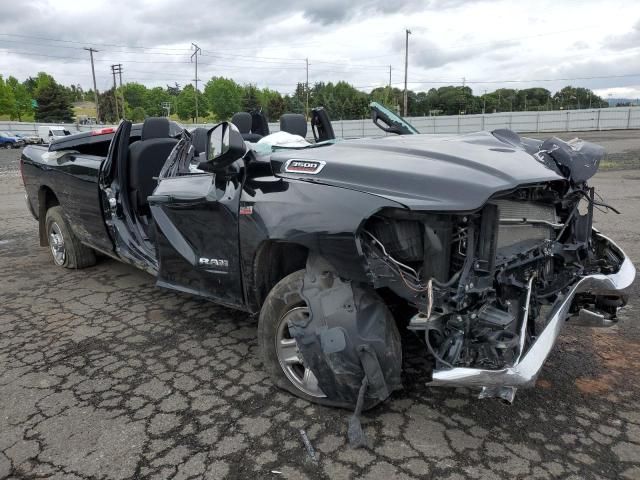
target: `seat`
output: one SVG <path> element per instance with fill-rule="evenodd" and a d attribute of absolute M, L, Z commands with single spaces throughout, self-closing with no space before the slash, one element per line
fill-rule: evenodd
<path fill-rule="evenodd" d="M 253 119 L 251 114 L 247 112 L 237 112 L 232 116 L 231 122 L 237 127 L 245 141 L 254 142 L 254 143 L 261 139 L 263 136 L 256 133 L 252 133 L 251 131 Z"/>
<path fill-rule="evenodd" d="M 252 116 L 252 121 L 251 132 L 262 136 L 266 136 L 270 134 L 269 128 L 268 121 L 266 117 L 262 111 L 255 111 L 251 114 Z"/>
<path fill-rule="evenodd" d="M 306 139 L 307 129 L 307 123 L 304 115 L 300 114 L 283 114 L 280 118 L 280 130 L 291 134 L 298 135 Z"/>
<path fill-rule="evenodd" d="M 207 139 L 208 129 L 202 127 L 198 127 L 191 132 L 191 141 L 195 151 L 195 155 L 200 155 L 206 153 Z"/>
<path fill-rule="evenodd" d="M 134 211 L 140 215 L 150 214 L 148 204 L 147 197 L 151 195 L 157 186 L 156 178 L 178 140 L 170 137 L 170 129 L 169 120 L 164 117 L 150 117 L 144 121 L 141 132 L 141 139 L 131 144 L 128 151 L 128 169 L 129 177 L 128 182 L 131 201 Z"/>
<path fill-rule="evenodd" d="M 319 142 L 336 139 L 335 134 L 327 112 L 323 107 L 317 107 L 312 109 L 311 128 L 316 142 Z"/>

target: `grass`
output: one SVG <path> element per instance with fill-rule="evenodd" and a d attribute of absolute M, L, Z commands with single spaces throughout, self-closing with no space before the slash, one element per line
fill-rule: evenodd
<path fill-rule="evenodd" d="M 75 102 L 73 105 L 73 111 L 76 118 L 82 115 L 89 117 L 96 117 L 96 113 L 95 102 L 85 101 L 80 102 Z"/>

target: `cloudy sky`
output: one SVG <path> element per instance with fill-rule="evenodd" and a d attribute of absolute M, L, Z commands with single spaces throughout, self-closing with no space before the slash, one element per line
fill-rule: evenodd
<path fill-rule="evenodd" d="M 640 97 L 640 9 L 636 0 L 554 0 L 525 2 L 480 0 L 328 0 L 298 2 L 293 0 L 218 0 L 183 2 L 163 0 L 120 0 L 81 2 L 62 0 L 24 0 L 3 4 L 0 19 L 0 73 L 22 79 L 45 70 L 64 84 L 79 83 L 85 88 L 92 86 L 89 54 L 82 47 L 95 47 L 96 73 L 99 91 L 111 86 L 110 64 L 123 64 L 123 81 L 137 81 L 151 86 L 189 83 L 194 77 L 194 66 L 190 61 L 192 41 L 202 47 L 198 77 L 203 80 L 220 75 L 287 93 L 306 78 L 305 59 L 309 59 L 309 82 L 346 80 L 365 91 L 389 83 L 389 65 L 394 86 L 403 86 L 405 28 L 411 29 L 409 48 L 409 83 L 415 91 L 465 82 L 478 94 L 501 87 L 522 88 L 541 85 L 553 91 L 567 84 L 591 88 L 603 96 Z"/>

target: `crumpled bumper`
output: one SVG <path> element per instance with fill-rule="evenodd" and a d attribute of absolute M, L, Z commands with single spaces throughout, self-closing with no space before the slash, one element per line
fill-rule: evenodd
<path fill-rule="evenodd" d="M 554 346 L 562 328 L 567 319 L 575 295 L 582 292 L 596 292 L 600 294 L 616 294 L 632 284 L 636 273 L 635 267 L 620 248 L 612 241 L 594 230 L 594 236 L 605 242 L 624 259 L 617 273 L 608 275 L 596 274 L 583 277 L 574 284 L 569 292 L 557 300 L 549 313 L 546 326 L 531 347 L 521 357 L 519 361 L 511 367 L 498 370 L 492 370 L 469 368 L 456 368 L 433 371 L 431 386 L 449 386 L 478 387 L 482 388 L 481 397 L 499 397 L 512 402 L 517 387 L 527 387 L 533 385 L 546 359 Z"/>

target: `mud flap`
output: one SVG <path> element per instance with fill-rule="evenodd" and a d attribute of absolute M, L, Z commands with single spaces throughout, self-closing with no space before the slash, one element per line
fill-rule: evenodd
<path fill-rule="evenodd" d="M 319 387 L 334 405 L 353 409 L 361 396 L 361 408 L 368 409 L 386 399 L 393 391 L 401 388 L 401 367 L 402 361 L 401 340 L 393 317 L 381 298 L 370 287 L 341 280 L 332 266 L 318 255 L 310 254 L 300 296 L 309 304 L 310 317 L 290 323 L 289 329 L 295 339 L 306 366 L 310 368 L 317 378 Z"/>

